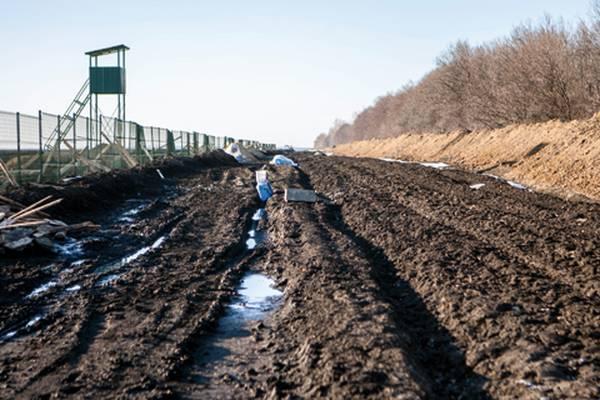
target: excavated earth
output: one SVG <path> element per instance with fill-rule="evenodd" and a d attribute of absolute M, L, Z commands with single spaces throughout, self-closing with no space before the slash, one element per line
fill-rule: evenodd
<path fill-rule="evenodd" d="M 254 172 L 263 164 L 242 166 L 221 152 L 189 160 L 174 160 L 148 168 L 90 177 L 64 185 L 31 188 L 10 194 L 26 204 L 50 194 L 65 199 L 55 216 L 70 221 L 92 220 L 102 226 L 98 231 L 67 239 L 56 254 L 4 254 L 0 261 L 0 398 L 224 398 L 563 399 L 596 399 L 600 397 L 600 205 L 571 202 L 517 188 L 492 177 L 413 164 L 297 153 L 290 155 L 301 167 L 267 167 L 276 194 L 264 205 L 256 196 Z M 252 318 L 236 320 L 234 311 L 249 307 L 240 298 L 240 286 L 251 273 L 271 278 L 282 294 Z M 317 203 L 285 203 L 283 193 L 285 187 L 313 189 L 320 195 Z M 247 244 L 248 238 L 256 238 L 257 246 Z"/>

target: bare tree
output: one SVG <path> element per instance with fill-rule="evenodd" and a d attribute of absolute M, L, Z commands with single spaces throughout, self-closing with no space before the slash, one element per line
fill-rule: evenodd
<path fill-rule="evenodd" d="M 324 139 L 321 134 L 317 142 L 331 145 L 370 138 L 395 136 L 411 132 L 446 132 L 454 130 L 471 130 L 485 128 L 498 128 L 513 123 L 546 121 L 553 119 L 568 120 L 589 117 L 600 110 L 600 0 L 591 2 L 591 17 L 586 21 L 581 21 L 574 29 L 566 27 L 562 21 L 547 17 L 537 25 L 523 24 L 516 27 L 507 37 L 480 46 L 471 46 L 465 41 L 459 41 L 452 45 L 437 60 L 437 67 L 418 82 L 407 85 L 395 93 L 389 93 L 376 99 L 374 103 L 357 114 L 352 123 L 337 121 Z"/>

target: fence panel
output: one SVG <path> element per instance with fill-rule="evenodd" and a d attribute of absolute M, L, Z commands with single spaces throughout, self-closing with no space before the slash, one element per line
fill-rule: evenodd
<path fill-rule="evenodd" d="M 31 182 L 57 182 L 66 177 L 84 175 L 91 172 L 130 167 L 134 165 L 146 165 L 154 159 L 170 156 L 191 156 L 218 149 L 222 149 L 236 140 L 228 137 L 210 135 L 202 133 L 168 129 L 150 126 L 142 126 L 130 121 L 121 121 L 111 117 L 101 116 L 98 121 L 82 116 L 60 116 L 39 111 L 38 115 L 32 115 L 0 111 L 0 161 L 6 166 L 9 176 L 0 171 L 0 185 L 9 183 L 9 177 L 18 183 Z M 274 145 L 245 140 L 240 142 L 249 147 L 265 149 L 274 149 Z"/>

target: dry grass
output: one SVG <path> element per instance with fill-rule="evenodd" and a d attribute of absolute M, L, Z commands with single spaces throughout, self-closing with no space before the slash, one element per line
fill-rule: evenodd
<path fill-rule="evenodd" d="M 498 130 L 483 130 L 470 133 L 428 134 L 409 134 L 390 139 L 375 139 L 340 145 L 333 149 L 336 154 L 352 156 L 377 157 L 386 157 L 416 161 L 442 161 L 468 169 L 480 171 L 488 170 L 492 173 L 523 183 L 537 189 L 569 198 L 582 195 L 600 201 L 600 113 L 587 120 L 567 122 L 553 121 L 543 123 L 523 125 L 512 125 Z"/>

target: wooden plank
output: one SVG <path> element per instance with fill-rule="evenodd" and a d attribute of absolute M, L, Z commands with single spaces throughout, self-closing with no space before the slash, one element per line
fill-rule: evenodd
<path fill-rule="evenodd" d="M 18 185 L 14 178 L 11 174 L 3 160 L 0 159 L 0 168 L 7 179 L 12 186 L 18 187 Z"/>

